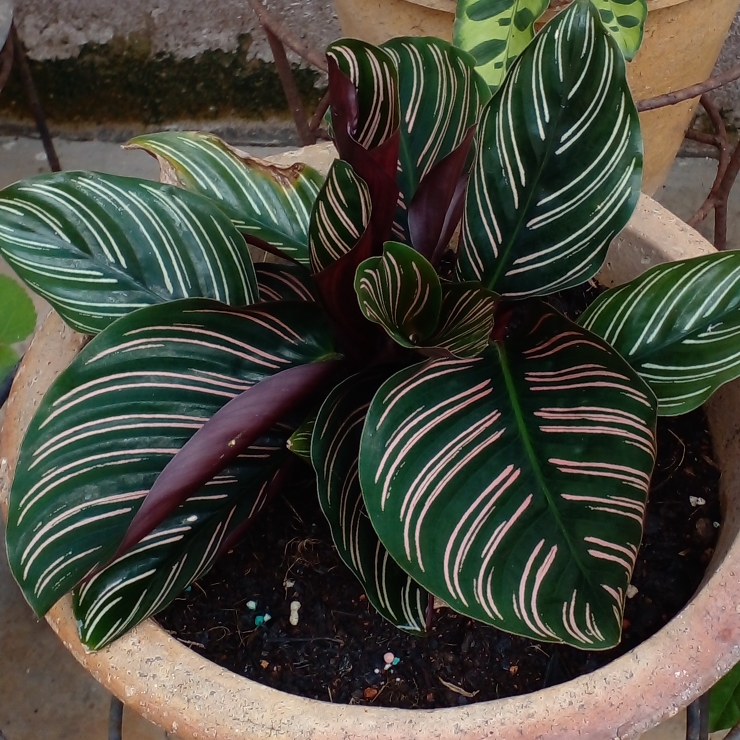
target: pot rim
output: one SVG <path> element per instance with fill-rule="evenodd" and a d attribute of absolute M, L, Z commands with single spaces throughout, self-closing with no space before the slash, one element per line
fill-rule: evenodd
<path fill-rule="evenodd" d="M 150 619 L 99 653 L 87 653 L 78 639 L 69 595 L 59 602 L 45 617 L 78 661 L 114 694 L 145 717 L 183 738 L 329 740 L 383 736 L 389 740 L 491 740 L 516 736 L 554 740 L 632 738 L 674 714 L 704 692 L 740 658 L 740 484 L 740 441 L 735 419 L 740 419 L 740 381 L 720 390 L 708 407 L 716 454 L 723 470 L 722 488 L 728 511 L 717 551 L 701 587 L 682 611 L 655 635 L 630 652 L 591 674 L 530 694 L 456 708 L 416 710 L 337 705 L 286 694 L 220 668 L 181 644 Z M 0 438 L 0 503 L 6 507 L 14 460 L 24 429 L 19 413 L 27 423 L 44 390 L 85 342 L 65 327 L 53 312 L 38 332 L 14 384 Z M 600 278 L 608 285 L 618 283 L 653 264 L 715 251 L 699 235 L 645 195 L 641 197 L 635 217 L 612 245 Z M 41 356 L 48 339 L 56 342 L 51 358 Z M 38 377 L 49 366 L 46 379 Z"/>

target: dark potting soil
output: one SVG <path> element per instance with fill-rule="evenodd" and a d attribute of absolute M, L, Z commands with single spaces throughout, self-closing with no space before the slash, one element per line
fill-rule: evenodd
<path fill-rule="evenodd" d="M 718 478 L 702 410 L 681 417 L 661 418 L 658 427 L 658 457 L 647 509 L 643 542 L 632 582 L 638 592 L 627 602 L 622 643 L 611 651 L 591 653 L 509 635 L 444 609 L 438 611 L 428 638 L 411 637 L 391 626 L 369 606 L 358 582 L 338 558 L 308 474 L 286 495 L 280 496 L 236 548 L 158 617 L 158 621 L 181 641 L 211 661 L 261 683 L 307 697 L 334 702 L 416 708 L 446 707 L 526 693 L 581 675 L 602 666 L 651 636 L 680 610 L 696 590 L 711 557 L 719 526 Z M 298 626 L 290 625 L 290 604 L 300 602 Z M 399 661 L 386 669 L 384 655 L 390 651 Z"/>

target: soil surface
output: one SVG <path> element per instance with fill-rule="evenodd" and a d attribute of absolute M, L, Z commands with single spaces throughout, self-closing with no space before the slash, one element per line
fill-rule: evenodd
<path fill-rule="evenodd" d="M 659 420 L 659 452 L 646 517 L 644 537 L 633 580 L 637 593 L 627 602 L 622 643 L 611 651 L 590 653 L 509 635 L 444 609 L 437 611 L 434 626 L 427 638 L 410 637 L 388 624 L 370 608 L 359 584 L 337 556 L 306 467 L 306 479 L 277 500 L 242 542 L 157 618 L 161 624 L 185 644 L 219 665 L 280 690 L 326 701 L 412 708 L 446 707 L 526 693 L 590 672 L 624 653 L 654 633 L 680 610 L 697 588 L 713 552 L 719 526 L 718 471 L 712 460 L 711 444 L 701 409 L 686 416 Z M 291 602 L 300 602 L 298 625 L 290 624 Z M 390 652 L 398 661 L 386 668 L 385 655 Z"/>

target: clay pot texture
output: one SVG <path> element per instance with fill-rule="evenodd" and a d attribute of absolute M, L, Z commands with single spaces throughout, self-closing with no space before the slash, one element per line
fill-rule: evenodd
<path fill-rule="evenodd" d="M 634 61 L 627 64 L 627 76 L 634 97 L 638 101 L 678 90 L 703 81 L 710 76 L 738 6 L 738 0 L 646 0 L 649 9 L 642 46 Z M 456 0 L 334 0 L 338 17 L 344 34 L 378 44 L 394 36 L 436 36 L 451 41 Z M 651 195 L 664 183 L 698 102 L 698 97 L 678 104 L 640 114 L 645 146 L 643 192 Z M 552 2 L 541 21 L 546 23 L 565 2 Z"/>
<path fill-rule="evenodd" d="M 330 704 L 289 695 L 261 685 L 214 665 L 175 640 L 152 620 L 148 620 L 99 653 L 87 653 L 78 640 L 70 596 L 63 598 L 46 617 L 67 648 L 92 675 L 135 711 L 182 739 L 255 740 L 503 740 L 535 738 L 558 740 L 634 738 L 680 710 L 703 693 L 740 658 L 740 381 L 724 386 L 707 406 L 716 459 L 722 470 L 721 490 L 725 518 L 716 551 L 703 584 L 688 605 L 664 629 L 629 653 L 591 674 L 532 694 L 457 708 L 420 711 Z M 53 312 L 36 335 L 13 386 L 0 436 L 0 504 L 5 509 L 23 435 L 47 388 L 83 347 L 85 338 L 65 327 Z M 620 284 L 659 263 L 712 253 L 713 246 L 655 202 L 643 195 L 631 222 L 612 244 L 600 278 L 606 285 Z M 327 162 L 332 153 L 324 146 L 320 154 Z M 317 161 L 300 153 L 291 159 Z"/>

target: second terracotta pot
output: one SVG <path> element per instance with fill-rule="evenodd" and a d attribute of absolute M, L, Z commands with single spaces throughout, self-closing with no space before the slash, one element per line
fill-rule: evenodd
<path fill-rule="evenodd" d="M 710 75 L 738 6 L 738 0 L 648 0 L 649 11 L 643 44 L 634 61 L 628 65 L 628 80 L 636 101 L 675 91 L 705 80 Z M 451 40 L 456 1 L 452 0 L 334 0 L 343 34 L 378 44 L 394 36 L 435 36 Z M 663 184 L 679 148 L 698 102 L 697 98 L 673 106 L 642 113 L 640 117 L 645 141 L 645 161 L 643 191 L 651 195 Z M 555 12 L 549 9 L 542 20 L 548 20 Z"/>

